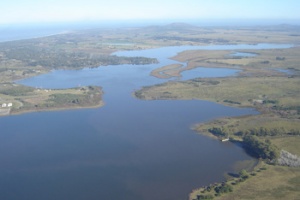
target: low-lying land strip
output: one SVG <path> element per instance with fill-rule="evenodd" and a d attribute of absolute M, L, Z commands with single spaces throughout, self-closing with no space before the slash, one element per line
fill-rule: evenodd
<path fill-rule="evenodd" d="M 151 75 L 156 77 L 159 78 L 163 78 L 161 79 L 175 77 L 180 77 L 180 73 L 182 69 L 182 64 L 171 64 L 173 65 L 169 65 L 158 68 L 151 71 Z"/>

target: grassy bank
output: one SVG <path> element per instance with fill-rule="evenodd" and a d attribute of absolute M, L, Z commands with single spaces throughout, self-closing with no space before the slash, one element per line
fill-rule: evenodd
<path fill-rule="evenodd" d="M 298 189 L 300 185 L 300 168 L 291 168 L 279 166 L 266 165 L 263 163 L 258 166 L 251 172 L 246 174 L 248 177 L 243 179 L 239 178 L 233 178 L 223 183 L 232 190 L 228 191 L 220 192 L 217 193 L 215 189 L 218 187 L 222 186 L 222 184 L 213 185 L 204 187 L 193 191 L 190 195 L 191 200 L 201 199 L 205 199 L 226 200 L 253 199 L 261 199 L 265 200 L 278 199 L 298 199 L 300 192 Z"/>
<path fill-rule="evenodd" d="M 258 77 L 232 77 L 230 78 L 197 79 L 181 82 L 170 82 L 152 87 L 146 87 L 136 92 L 135 95 L 139 98 L 148 100 L 153 99 L 200 99 L 213 101 L 224 104 L 234 106 L 253 106 L 260 109 L 270 109 L 275 106 L 289 109 L 298 106 L 300 95 L 299 87 L 300 83 L 300 78 L 274 77 L 266 77 L 262 78 Z"/>
<path fill-rule="evenodd" d="M 232 192 L 223 193 L 218 196 L 215 195 L 216 193 L 213 186 L 210 191 L 207 191 L 207 186 L 200 188 L 194 190 L 190 195 L 190 199 L 201 199 L 201 197 L 208 196 L 212 197 L 217 200 L 257 199 L 263 199 L 267 200 L 276 199 L 296 199 L 300 196 L 300 192 L 298 189 L 300 185 L 300 168 L 281 166 L 268 165 L 261 161 L 252 171 L 247 172 L 247 178 L 245 178 L 241 181 L 240 175 L 238 174 L 234 177 L 229 177 L 228 181 L 226 181 L 226 184 L 230 185 Z M 278 148 L 287 150 L 295 154 L 300 155 L 300 148 L 299 144 L 300 140 L 300 137 L 278 137 L 274 138 L 270 138 L 272 142 L 278 146 Z"/>

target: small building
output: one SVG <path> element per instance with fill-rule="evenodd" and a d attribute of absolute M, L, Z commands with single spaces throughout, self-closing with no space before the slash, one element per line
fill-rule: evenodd
<path fill-rule="evenodd" d="M 14 105 L 12 103 L 8 103 L 7 106 L 8 107 L 12 107 Z"/>
<path fill-rule="evenodd" d="M 4 108 L 8 106 L 6 105 L 8 104 L 4 103 L 2 104 L 2 108 Z"/>
<path fill-rule="evenodd" d="M 221 139 L 222 143 L 223 142 L 229 141 L 229 138 L 224 138 L 226 139 Z"/>
<path fill-rule="evenodd" d="M 259 99 L 255 99 L 254 98 L 253 103 L 256 103 L 263 104 L 263 100 Z"/>

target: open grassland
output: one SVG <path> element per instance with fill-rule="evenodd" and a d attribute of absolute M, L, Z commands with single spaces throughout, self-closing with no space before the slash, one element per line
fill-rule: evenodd
<path fill-rule="evenodd" d="M 296 137 L 279 137 L 271 138 L 272 143 L 273 143 L 281 149 L 283 149 L 287 151 L 292 153 L 293 154 L 300 155 L 300 137 L 298 136 Z"/>
<path fill-rule="evenodd" d="M 268 165 L 266 170 L 261 170 L 254 172 L 256 176 L 251 176 L 250 178 L 239 184 L 233 187 L 233 192 L 215 198 L 216 200 L 220 199 L 221 200 L 227 200 L 250 199 L 262 199 L 266 200 L 279 199 L 299 199 L 300 193 L 299 189 L 300 183 L 300 168 L 292 168 L 277 166 L 272 166 Z M 230 184 L 233 182 L 229 182 Z"/>
<path fill-rule="evenodd" d="M 260 199 L 264 200 L 281 199 L 291 199 L 295 200 L 299 199 L 300 193 L 299 189 L 300 183 L 300 168 L 291 168 L 279 166 L 260 164 L 252 171 L 254 172 L 248 174 L 248 178 L 242 180 L 239 178 L 233 178 L 227 181 L 225 185 L 229 185 L 232 191 L 217 194 L 215 191 L 216 186 L 208 186 L 211 188 L 208 192 L 206 187 L 200 188 L 193 191 L 190 195 L 190 200 L 205 199 L 204 196 L 212 198 L 209 199 L 222 200 L 231 200 Z"/>
<path fill-rule="evenodd" d="M 285 108 L 289 108 L 294 106 L 298 106 L 300 97 L 300 78 L 274 77 L 233 77 L 231 78 L 197 79 L 181 82 L 170 82 L 152 87 L 145 87 L 141 90 L 135 93 L 137 97 L 144 99 L 200 99 L 213 101 L 233 106 L 255 106 L 259 108 L 268 108 L 272 106 L 280 106 Z M 274 102 L 275 103 L 268 103 L 266 102 Z"/>

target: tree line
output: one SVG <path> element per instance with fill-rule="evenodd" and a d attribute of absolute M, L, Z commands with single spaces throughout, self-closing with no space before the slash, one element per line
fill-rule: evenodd
<path fill-rule="evenodd" d="M 247 135 L 243 137 L 243 143 L 250 152 L 259 158 L 266 159 L 270 160 L 270 161 L 279 159 L 280 154 L 279 150 L 274 144 L 273 146 L 269 140 L 264 140 L 260 139 L 256 136 L 252 135 Z"/>
<path fill-rule="evenodd" d="M 233 129 L 228 128 L 224 127 L 218 128 L 220 127 L 214 127 L 209 129 L 208 130 L 208 131 L 218 137 L 227 137 L 230 135 L 234 135 L 243 137 L 247 135 L 253 135 L 261 137 L 272 136 L 291 136 L 300 135 L 300 130 L 294 129 L 288 129 L 283 127 L 275 128 L 269 128 L 263 127 L 248 129 L 244 130 L 236 131 Z"/>
<path fill-rule="evenodd" d="M 230 136 L 231 135 L 237 135 L 243 138 L 243 144 L 247 151 L 253 155 L 259 158 L 266 159 L 272 161 L 277 160 L 280 156 L 280 151 L 275 145 L 271 144 L 270 140 L 261 138 L 263 137 L 270 136 L 275 136 L 296 135 L 300 135 L 299 130 L 292 129 L 288 130 L 284 128 L 273 128 L 271 129 L 263 127 L 250 129 L 242 131 L 235 132 L 231 129 L 229 129 L 224 127 L 218 128 L 220 127 L 214 127 L 210 129 L 207 130 L 211 133 L 220 138 L 226 138 Z"/>

